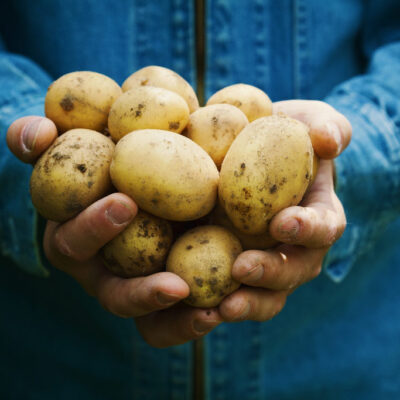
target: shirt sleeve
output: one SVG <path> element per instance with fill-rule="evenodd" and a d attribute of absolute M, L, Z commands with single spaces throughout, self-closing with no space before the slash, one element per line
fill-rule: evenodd
<path fill-rule="evenodd" d="M 15 119 L 28 115 L 44 115 L 44 97 L 51 80 L 49 76 L 33 62 L 24 57 L 8 53 L 0 37 L 0 133 L 2 144 L 0 149 L 0 250 L 2 255 L 11 260 L 22 269 L 30 273 L 41 276 L 47 276 L 47 271 L 42 262 L 41 251 L 41 245 L 38 241 L 39 220 L 30 200 L 29 183 L 32 167 L 22 163 L 15 158 L 8 149 L 6 143 L 6 133 L 9 126 Z"/>
<path fill-rule="evenodd" d="M 324 270 L 336 282 L 342 281 L 362 255 L 372 247 L 389 223 L 397 218 L 400 214 L 400 12 L 397 6 L 382 8 L 377 1 L 372 1 L 365 24 L 368 28 L 365 33 L 364 51 L 369 61 L 366 74 L 352 79 L 340 85 L 325 100 L 347 117 L 353 126 L 353 136 L 349 147 L 335 160 L 336 170 L 336 191 L 343 204 L 347 218 L 347 227 L 341 239 L 334 244 L 324 260 Z M 392 2 L 380 2 L 388 5 Z"/>

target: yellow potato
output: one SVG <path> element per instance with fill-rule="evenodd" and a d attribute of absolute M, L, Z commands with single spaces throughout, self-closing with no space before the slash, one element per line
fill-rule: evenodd
<path fill-rule="evenodd" d="M 262 117 L 272 115 L 272 103 L 267 94 L 260 89 L 250 85 L 244 84 L 235 84 L 224 88 L 215 93 L 207 102 L 207 106 L 213 104 L 230 104 L 240 109 L 247 117 L 249 122 L 251 122 Z"/>
<path fill-rule="evenodd" d="M 146 129 L 157 129 L 166 130 L 179 133 L 186 127 L 189 117 L 189 109 L 186 102 L 182 97 L 175 93 L 166 89 L 149 86 L 145 86 L 132 89 L 126 92 L 117 99 L 111 108 L 108 121 L 108 129 L 114 141 L 117 141 L 127 134 L 135 130 Z"/>
<path fill-rule="evenodd" d="M 85 208 L 111 191 L 112 187 L 109 175 L 109 169 L 115 145 L 110 139 L 95 131 L 84 129 L 75 129 L 67 132 L 57 138 L 36 163 L 31 177 L 30 186 L 32 201 L 38 212 L 46 219 L 61 222 L 65 221 L 75 216 Z"/>
<path fill-rule="evenodd" d="M 187 102 L 191 114 L 192 113 L 199 108 L 199 103 L 196 95 L 193 89 L 189 83 L 177 73 L 167 68 L 159 66 L 147 66 L 135 72 L 126 79 L 122 86 L 122 90 L 125 92 L 133 88 L 143 86 L 149 86 L 160 87 L 174 92 L 178 94 Z"/>
<path fill-rule="evenodd" d="M 131 132 L 125 136 L 117 143 L 110 171 L 113 184 L 120 191 L 126 194 L 136 201 L 140 208 L 162 218 L 176 221 L 195 220 L 209 213 L 215 204 L 219 176 L 218 171 L 214 163 L 207 153 L 199 146 L 186 137 L 167 131 L 148 129 Z"/>
<path fill-rule="evenodd" d="M 244 251 L 245 250 L 264 250 L 275 246 L 278 242 L 268 232 L 257 235 L 253 235 L 245 234 L 235 227 L 231 221 L 226 214 L 224 210 L 220 204 L 217 204 L 211 215 L 212 224 L 218 225 L 222 226 L 227 229 L 231 232 L 239 239 Z"/>
<path fill-rule="evenodd" d="M 95 130 L 101 132 L 106 128 L 107 124 L 109 110 L 114 101 L 122 94 L 122 90 L 116 82 L 107 76 L 94 72 L 88 71 L 78 71 L 64 75 L 52 83 L 49 88 L 45 100 L 45 115 L 55 123 L 59 131 L 62 132 L 76 128 L 83 128 Z"/>
<path fill-rule="evenodd" d="M 319 158 L 314 151 L 313 160 L 313 164 L 312 173 L 309 186 L 311 186 L 314 182 L 318 171 L 319 163 Z"/>
<path fill-rule="evenodd" d="M 164 269 L 167 255 L 173 239 L 172 230 L 169 222 L 153 216 L 140 210 L 133 221 L 117 236 L 103 247 L 101 253 L 103 261 L 108 269 L 117 275 L 128 278 L 149 275 L 160 271 Z"/>
<path fill-rule="evenodd" d="M 243 233 L 257 235 L 267 232 L 270 220 L 276 213 L 285 208 L 300 203 L 311 178 L 313 154 L 313 150 L 307 127 L 297 120 L 281 115 L 274 115 L 259 119 L 251 123 L 240 133 L 231 146 L 221 167 L 219 189 L 219 197 L 221 204 L 232 222 Z"/>
<path fill-rule="evenodd" d="M 239 240 L 229 231 L 221 227 L 208 225 L 195 228 L 187 232 L 174 243 L 170 251 L 167 261 L 167 271 L 174 273 L 181 277 L 189 285 L 190 291 L 190 296 L 183 300 L 186 303 L 195 307 L 215 307 L 228 295 L 237 289 L 241 284 L 234 280 L 231 275 L 233 263 L 242 250 Z"/>
<path fill-rule="evenodd" d="M 188 124 L 184 132 L 186 136 L 201 146 L 211 157 L 214 161 L 219 169 L 225 156 L 225 155 L 233 141 L 239 133 L 248 123 L 247 116 L 238 108 L 228 104 L 216 104 L 201 108 L 190 115 Z"/>

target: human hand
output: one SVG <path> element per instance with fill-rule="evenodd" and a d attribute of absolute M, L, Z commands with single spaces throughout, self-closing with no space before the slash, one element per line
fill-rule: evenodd
<path fill-rule="evenodd" d="M 322 158 L 319 167 L 315 181 L 299 205 L 282 210 L 272 220 L 270 226 L 270 234 L 282 244 L 272 249 L 264 251 L 251 250 L 242 253 L 235 261 L 232 272 L 234 278 L 245 285 L 229 296 L 219 305 L 219 312 L 225 321 L 255 320 L 260 321 L 269 320 L 283 309 L 288 295 L 301 285 L 313 279 L 319 275 L 324 257 L 330 247 L 342 234 L 345 228 L 346 220 L 342 205 L 334 192 L 333 175 L 333 161 L 329 160 L 340 154 L 349 143 L 351 136 L 351 126 L 347 119 L 326 103 L 315 101 L 294 100 L 274 103 L 274 112 L 282 112 L 305 123 L 310 129 L 310 135 L 315 152 Z"/>
<path fill-rule="evenodd" d="M 50 221 L 47 222 L 43 243 L 46 256 L 53 266 L 74 278 L 86 291 L 89 295 L 96 297 L 104 308 L 116 315 L 127 318 L 131 317 L 135 318 L 139 330 L 147 342 L 156 347 L 164 347 L 178 344 L 201 337 L 222 321 L 217 311 L 196 309 L 182 305 L 171 307 L 189 294 L 188 285 L 176 275 L 168 272 L 162 272 L 145 277 L 126 279 L 114 275 L 105 268 L 98 254 L 100 249 L 127 226 L 136 215 L 137 207 L 133 200 L 121 193 L 114 193 L 94 203 L 74 218 L 62 224 Z M 57 131 L 53 123 L 47 118 L 32 116 L 16 120 L 9 128 L 7 134 L 7 142 L 11 151 L 23 162 L 32 163 L 47 149 L 57 136 Z"/>

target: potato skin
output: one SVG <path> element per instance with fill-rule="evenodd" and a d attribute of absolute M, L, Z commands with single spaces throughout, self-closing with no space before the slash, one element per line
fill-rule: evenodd
<path fill-rule="evenodd" d="M 272 115 L 272 103 L 267 94 L 260 89 L 250 85 L 244 84 L 233 84 L 235 85 L 228 86 L 220 90 L 210 97 L 207 102 L 207 106 L 213 104 L 230 104 L 240 109 L 246 116 L 250 122 L 262 117 Z"/>
<path fill-rule="evenodd" d="M 109 172 L 109 168 L 115 145 L 110 139 L 95 131 L 84 129 L 73 129 L 58 137 L 36 163 L 31 176 L 30 187 L 32 201 L 39 214 L 49 220 L 63 222 L 75 216 L 85 208 L 111 191 L 112 187 Z"/>
<path fill-rule="evenodd" d="M 74 128 L 82 128 L 91 129 L 101 132 L 107 127 L 108 114 L 112 104 L 122 93 L 121 89 L 115 81 L 105 75 L 89 71 L 76 71 L 62 76 L 50 85 L 45 100 L 45 115 L 54 122 L 61 133 Z"/>
<path fill-rule="evenodd" d="M 219 169 L 225 156 L 225 155 L 233 141 L 239 133 L 248 123 L 247 116 L 239 109 L 229 104 L 216 104 L 200 108 L 190 115 L 188 124 L 183 134 L 198 144 L 208 153 L 215 163 Z"/>
<path fill-rule="evenodd" d="M 190 295 L 182 301 L 192 306 L 205 308 L 215 307 L 228 295 L 237 289 L 241 284 L 234 280 L 231 275 L 233 263 L 242 250 L 239 240 L 230 232 L 224 228 L 217 226 L 207 225 L 192 229 L 179 238 L 173 245 L 170 251 L 167 261 L 167 271 L 174 273 L 181 277 L 190 286 Z"/>
<path fill-rule="evenodd" d="M 143 86 L 134 88 L 126 92 L 117 99 L 111 108 L 108 121 L 108 128 L 112 138 L 116 142 L 125 135 L 135 130 L 146 129 L 157 129 L 166 130 L 179 133 L 186 127 L 189 117 L 189 109 L 184 99 L 176 93 L 166 89 L 148 86 Z"/>
<path fill-rule="evenodd" d="M 199 108 L 199 103 L 196 95 L 192 87 L 185 79 L 175 72 L 167 68 L 153 65 L 145 67 L 131 74 L 124 82 L 121 89 L 125 92 L 133 88 L 143 86 L 149 86 L 160 87 L 174 92 L 181 96 L 187 103 L 191 114 Z"/>
<path fill-rule="evenodd" d="M 235 235 L 239 240 L 244 250 L 264 250 L 276 246 L 279 242 L 270 235 L 268 231 L 264 233 L 257 235 L 253 235 L 245 234 L 235 227 L 229 218 L 220 204 L 217 204 L 215 208 L 211 214 L 211 220 L 212 224 L 218 225 L 223 227 L 227 229 Z"/>
<path fill-rule="evenodd" d="M 297 120 L 281 115 L 261 118 L 251 123 L 240 133 L 231 146 L 221 167 L 219 189 L 219 198 L 222 206 L 232 222 L 243 233 L 255 235 L 262 234 L 267 231 L 270 220 L 276 213 L 285 208 L 299 203 L 308 187 L 312 172 L 313 150 L 307 127 Z"/>
<path fill-rule="evenodd" d="M 140 208 L 152 214 L 168 220 L 183 221 L 198 219 L 210 212 L 215 205 L 219 175 L 216 167 L 209 155 L 199 146 L 186 137 L 167 131 L 149 129 L 134 131 L 125 136 L 117 143 L 110 169 L 111 178 L 114 185 L 118 190 L 126 194 L 136 201 Z"/>
<path fill-rule="evenodd" d="M 160 271 L 164 269 L 167 255 L 173 239 L 172 229 L 169 222 L 156 217 L 142 211 L 139 211 L 135 218 L 122 232 L 109 242 L 102 248 L 101 255 L 105 265 L 109 270 L 119 276 L 127 278 L 142 276 L 146 276 Z"/>

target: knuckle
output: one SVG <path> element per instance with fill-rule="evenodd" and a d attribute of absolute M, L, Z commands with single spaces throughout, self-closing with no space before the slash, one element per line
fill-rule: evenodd
<path fill-rule="evenodd" d="M 100 291 L 97 296 L 97 298 L 101 306 L 107 311 L 119 317 L 124 318 L 129 318 L 132 316 L 119 308 L 114 294 L 110 293 L 105 293 L 102 291 Z"/>

